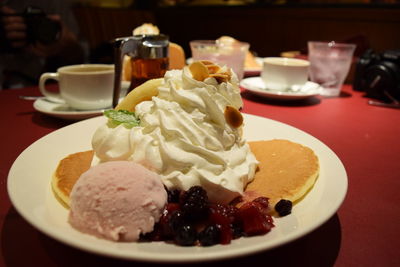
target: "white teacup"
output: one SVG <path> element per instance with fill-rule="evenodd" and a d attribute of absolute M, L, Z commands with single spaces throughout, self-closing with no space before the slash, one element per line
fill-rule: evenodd
<path fill-rule="evenodd" d="M 310 65 L 309 61 L 301 59 L 278 57 L 269 57 L 264 59 L 263 63 L 263 67 L 261 77 L 264 83 L 266 88 L 272 90 L 280 90 L 280 91 L 303 86 L 307 82 L 308 78 L 308 70 Z"/>
<path fill-rule="evenodd" d="M 102 64 L 83 64 L 79 65 L 72 65 L 59 68 L 56 73 L 43 73 L 40 78 L 39 84 L 39 88 L 42 94 L 50 101 L 61 103 L 65 102 L 66 104 L 75 109 L 84 110 L 102 109 L 103 108 L 111 107 L 112 102 L 114 79 L 114 65 Z M 59 85 L 59 93 L 46 90 L 45 82 L 50 79 L 58 81 Z"/>

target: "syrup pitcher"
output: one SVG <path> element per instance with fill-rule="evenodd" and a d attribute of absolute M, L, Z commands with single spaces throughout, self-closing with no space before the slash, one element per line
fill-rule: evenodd
<path fill-rule="evenodd" d="M 131 81 L 128 93 L 136 87 L 148 80 L 163 77 L 168 68 L 169 63 L 168 54 L 168 47 L 169 45 L 168 36 L 161 34 L 159 35 L 134 35 L 134 36 L 118 38 L 114 40 L 115 71 L 113 100 L 113 107 L 117 106 L 120 96 L 123 61 L 125 55 L 130 56 L 131 72 Z"/>

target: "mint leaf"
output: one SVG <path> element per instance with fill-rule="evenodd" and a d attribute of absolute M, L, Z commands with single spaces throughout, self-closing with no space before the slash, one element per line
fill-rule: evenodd
<path fill-rule="evenodd" d="M 113 125 L 117 126 L 121 124 L 125 127 L 129 129 L 133 128 L 131 127 L 139 126 L 140 122 L 140 120 L 136 117 L 134 112 L 130 112 L 126 110 L 107 110 L 103 112 L 105 113 L 104 114 L 108 119 L 109 117 L 109 122 Z"/>

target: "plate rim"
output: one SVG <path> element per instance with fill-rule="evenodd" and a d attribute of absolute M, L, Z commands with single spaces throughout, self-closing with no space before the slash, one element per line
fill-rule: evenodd
<path fill-rule="evenodd" d="M 311 135 L 299 129 L 284 123 L 273 120 L 263 117 L 248 114 L 244 114 L 245 118 L 250 117 L 261 119 L 280 124 L 295 129 L 307 138 L 310 138 L 317 143 L 316 145 L 324 147 L 325 150 L 329 151 L 343 173 L 342 190 L 340 197 L 336 200 L 336 204 L 331 213 L 323 218 L 317 223 L 306 229 L 306 231 L 297 231 L 292 234 L 282 242 L 274 241 L 271 246 L 266 246 L 258 242 L 255 247 L 236 249 L 235 254 L 229 253 L 223 253 L 213 252 L 212 248 L 205 253 L 201 253 L 196 256 L 193 256 L 194 253 L 178 258 L 174 255 L 163 254 L 164 258 L 160 258 L 154 257 L 154 253 L 147 252 L 142 255 L 133 253 L 128 256 L 123 253 L 116 253 L 111 250 L 99 250 L 97 246 L 93 247 L 78 242 L 74 242 L 70 239 L 66 240 L 57 233 L 57 228 L 51 229 L 46 229 L 43 225 L 39 225 L 34 221 L 33 216 L 22 208 L 13 191 L 13 184 L 16 178 L 13 178 L 13 174 L 18 166 L 19 162 L 24 155 L 28 153 L 29 149 L 41 142 L 50 136 L 75 127 L 79 128 L 80 124 L 91 123 L 98 126 L 97 121 L 101 122 L 105 118 L 101 117 L 93 118 L 75 123 L 61 128 L 53 132 L 48 134 L 37 140 L 29 146 L 17 157 L 9 171 L 7 183 L 7 191 L 12 204 L 21 216 L 37 229 L 43 233 L 60 242 L 87 252 L 110 257 L 128 260 L 137 260 L 145 262 L 174 263 L 182 263 L 217 260 L 237 257 L 249 255 L 274 248 L 288 243 L 308 234 L 320 226 L 328 220 L 335 214 L 342 204 L 346 196 L 348 187 L 348 180 L 346 171 L 339 157 L 327 146 L 318 139 Z M 196 247 L 197 251 L 206 250 L 209 248 Z M 50 176 L 47 187 L 50 188 Z M 185 246 L 183 250 L 187 249 Z"/>

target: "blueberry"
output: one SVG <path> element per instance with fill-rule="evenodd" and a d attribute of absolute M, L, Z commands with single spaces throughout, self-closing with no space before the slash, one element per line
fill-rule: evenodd
<path fill-rule="evenodd" d="M 194 245 L 197 240 L 197 233 L 195 229 L 190 225 L 184 225 L 178 228 L 175 234 L 174 240 L 175 244 L 183 246 L 190 246 Z"/>
<path fill-rule="evenodd" d="M 199 241 L 202 246 L 211 246 L 219 243 L 220 237 L 220 228 L 216 225 L 209 225 L 211 226 L 207 226 L 204 230 L 199 233 L 198 237 Z"/>
<path fill-rule="evenodd" d="M 180 190 L 176 189 L 172 189 L 174 190 L 167 190 L 168 196 L 168 203 L 177 203 L 179 202 Z"/>
<path fill-rule="evenodd" d="M 241 224 L 242 223 L 236 222 L 235 222 L 230 225 L 230 226 L 232 230 L 233 239 L 236 239 L 241 237 L 245 234 L 243 232 L 243 228 Z"/>
<path fill-rule="evenodd" d="M 182 211 L 178 210 L 175 210 L 171 215 L 169 219 L 169 226 L 173 234 L 177 232 L 179 229 L 179 228 L 183 226 L 185 222 L 184 221 L 183 215 Z"/>
<path fill-rule="evenodd" d="M 292 207 L 292 202 L 289 200 L 281 199 L 275 206 L 275 210 L 277 211 L 280 216 L 285 216 L 291 213 Z"/>

